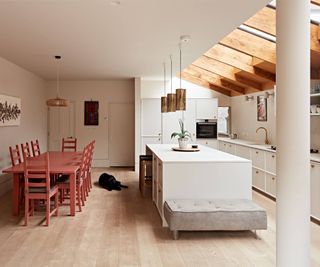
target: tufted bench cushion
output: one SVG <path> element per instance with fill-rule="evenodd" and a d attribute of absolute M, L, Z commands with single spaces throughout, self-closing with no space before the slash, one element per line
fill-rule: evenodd
<path fill-rule="evenodd" d="M 167 200 L 164 205 L 164 216 L 168 224 L 171 231 L 174 231 L 174 239 L 178 238 L 178 231 L 194 231 L 201 230 L 205 231 L 216 230 L 230 231 L 249 230 L 258 230 L 267 229 L 267 216 L 265 210 L 250 200 L 244 199 L 224 199 L 202 200 L 180 200 Z"/>

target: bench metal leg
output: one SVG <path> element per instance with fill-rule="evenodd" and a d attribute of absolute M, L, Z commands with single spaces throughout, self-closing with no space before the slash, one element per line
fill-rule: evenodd
<path fill-rule="evenodd" d="M 179 236 L 179 231 L 178 230 L 174 230 L 173 232 L 172 230 L 173 235 L 173 239 L 176 240 L 178 240 Z"/>
<path fill-rule="evenodd" d="M 257 230 L 252 231 L 254 232 L 255 238 L 255 239 L 259 240 L 262 239 L 258 236 L 257 231 Z"/>

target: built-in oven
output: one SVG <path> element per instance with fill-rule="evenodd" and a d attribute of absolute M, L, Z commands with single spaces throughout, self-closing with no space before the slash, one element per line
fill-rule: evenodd
<path fill-rule="evenodd" d="M 217 122 L 197 122 L 196 125 L 196 138 L 217 138 Z"/>

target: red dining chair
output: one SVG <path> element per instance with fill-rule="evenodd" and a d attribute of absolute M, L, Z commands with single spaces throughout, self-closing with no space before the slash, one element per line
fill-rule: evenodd
<path fill-rule="evenodd" d="M 85 181 L 86 191 L 87 196 L 89 195 L 87 194 L 91 191 L 92 185 L 91 167 L 92 165 L 93 156 L 95 141 L 93 141 L 89 144 L 88 149 L 88 154 L 86 168 L 86 177 Z"/>
<path fill-rule="evenodd" d="M 58 185 L 51 185 L 50 178 L 49 153 L 46 153 L 43 159 L 39 159 L 28 157 L 27 156 L 24 162 L 25 191 L 25 225 L 28 226 L 29 216 L 34 215 L 34 200 L 43 200 L 46 205 L 46 226 L 49 226 L 50 221 L 50 217 L 53 215 L 58 216 Z M 51 199 L 54 198 L 54 207 L 51 211 Z"/>
<path fill-rule="evenodd" d="M 77 204 L 80 212 L 82 211 L 82 207 L 80 206 L 84 206 L 85 197 L 83 183 L 86 173 L 85 164 L 87 159 L 88 153 L 87 147 L 86 146 L 82 153 L 79 172 L 77 173 L 76 180 L 76 182 Z M 62 176 L 57 179 L 57 183 L 60 193 L 60 202 L 62 205 L 64 198 L 64 192 L 67 190 L 71 191 L 70 190 L 70 177 Z"/>
<path fill-rule="evenodd" d="M 39 156 L 41 154 L 40 149 L 39 141 L 37 140 L 33 141 L 31 141 L 31 145 L 32 153 L 34 157 L 37 156 Z"/>
<path fill-rule="evenodd" d="M 31 157 L 30 149 L 29 144 L 27 141 L 25 144 L 21 144 L 21 148 L 24 161 L 27 157 Z"/>
<path fill-rule="evenodd" d="M 62 138 L 62 152 L 67 151 L 76 152 L 77 150 L 77 138 L 67 137 L 69 138 Z"/>
<path fill-rule="evenodd" d="M 18 144 L 17 146 L 16 144 L 15 148 L 14 148 L 10 146 L 9 149 L 12 166 L 15 166 L 22 163 L 22 159 Z M 23 207 L 24 199 L 24 184 L 23 175 L 19 175 L 19 197 L 18 202 L 20 207 Z"/>

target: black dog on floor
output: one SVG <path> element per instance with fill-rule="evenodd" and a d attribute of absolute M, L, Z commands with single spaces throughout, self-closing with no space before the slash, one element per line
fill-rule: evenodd
<path fill-rule="evenodd" d="M 108 189 L 106 190 L 110 191 L 114 190 L 121 191 L 121 188 L 128 188 L 128 186 L 121 184 L 121 182 L 116 180 L 114 176 L 107 173 L 104 173 L 100 175 L 99 180 L 99 185 L 103 188 Z"/>

